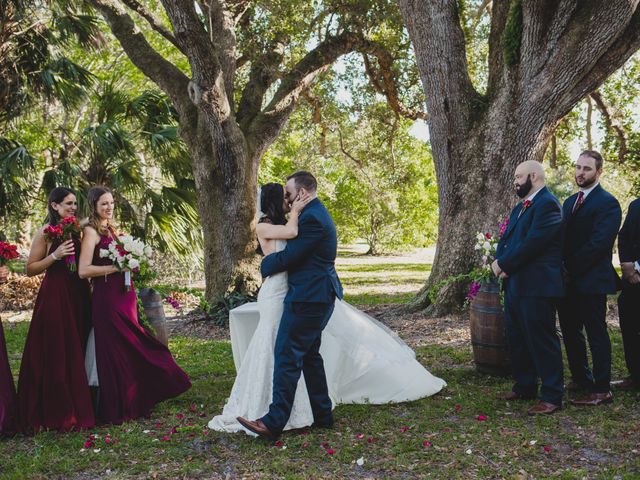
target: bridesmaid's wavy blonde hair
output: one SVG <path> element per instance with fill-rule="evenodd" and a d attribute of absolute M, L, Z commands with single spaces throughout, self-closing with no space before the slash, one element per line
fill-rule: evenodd
<path fill-rule="evenodd" d="M 115 232 L 116 226 L 111 220 L 107 220 L 107 226 L 102 226 L 102 220 L 97 212 L 97 204 L 99 200 L 103 195 L 108 193 L 113 195 L 112 191 L 108 188 L 103 186 L 94 186 L 89 191 L 87 195 L 87 201 L 89 209 L 88 225 L 95 229 L 99 234 L 107 236 L 111 234 L 111 232 Z"/>

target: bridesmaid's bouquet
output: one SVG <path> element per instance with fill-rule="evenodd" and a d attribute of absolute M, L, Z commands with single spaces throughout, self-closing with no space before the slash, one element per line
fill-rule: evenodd
<path fill-rule="evenodd" d="M 0 240 L 0 266 L 6 264 L 10 260 L 18 258 L 19 254 L 16 246 Z"/>
<path fill-rule="evenodd" d="M 63 241 L 70 240 L 74 238 L 80 239 L 81 229 L 79 222 L 75 216 L 63 218 L 58 225 L 50 225 L 45 228 L 44 231 L 45 236 L 51 241 L 58 240 Z M 64 258 L 67 269 L 71 272 L 77 272 L 77 264 L 75 254 L 72 254 L 65 257 Z"/>
<path fill-rule="evenodd" d="M 125 291 L 130 291 L 131 287 L 131 272 L 138 273 L 141 269 L 150 265 L 153 252 L 150 246 L 144 244 L 141 240 L 129 235 L 120 235 L 111 241 L 106 250 L 101 248 L 99 254 L 101 258 L 107 258 L 113 261 L 113 263 L 120 271 L 124 270 Z"/>

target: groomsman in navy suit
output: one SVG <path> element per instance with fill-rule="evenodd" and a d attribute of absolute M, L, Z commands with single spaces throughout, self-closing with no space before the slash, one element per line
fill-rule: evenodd
<path fill-rule="evenodd" d="M 610 388 L 611 372 L 611 344 L 605 320 L 607 295 L 616 293 L 620 281 L 611 262 L 613 246 L 621 223 L 621 208 L 618 201 L 599 184 L 603 163 L 601 155 L 595 151 L 585 151 L 580 154 L 575 166 L 575 180 L 580 190 L 565 201 L 563 207 L 564 219 L 563 262 L 567 285 L 567 296 L 559 304 L 559 317 L 572 380 L 567 389 L 585 389 L 589 394 L 570 402 L 577 405 L 598 405 L 611 402 L 613 398 Z M 583 328 L 587 333 L 593 364 L 593 371 L 589 368 Z"/>
<path fill-rule="evenodd" d="M 502 278 L 505 295 L 505 325 L 512 361 L 512 369 L 515 382 L 512 391 L 501 396 L 510 401 L 536 398 L 538 393 L 538 378 L 541 382 L 540 402 L 528 410 L 528 415 L 551 414 L 561 408 L 563 393 L 563 369 L 561 348 L 555 325 L 557 299 L 564 295 L 564 290 L 561 267 L 562 252 L 561 241 L 562 215 L 560 203 L 545 186 L 545 174 L 542 165 L 535 161 L 527 161 L 519 164 L 515 172 L 515 186 L 517 195 L 524 200 L 513 209 L 509 219 L 509 224 L 497 247 L 496 259 L 492 265 L 494 273 Z"/>
<path fill-rule="evenodd" d="M 624 223 L 618 238 L 619 257 L 623 276 L 622 292 L 618 300 L 620 326 L 623 340 L 626 364 L 630 376 L 621 382 L 616 382 L 615 386 L 619 388 L 632 389 L 640 389 L 640 198 L 631 203 Z"/>

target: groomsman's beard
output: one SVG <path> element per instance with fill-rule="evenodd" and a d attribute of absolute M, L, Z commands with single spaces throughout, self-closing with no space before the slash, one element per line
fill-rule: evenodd
<path fill-rule="evenodd" d="M 578 178 L 575 178 L 576 183 L 578 187 L 585 189 L 587 189 L 594 185 L 597 180 L 597 178 L 595 177 L 589 182 L 583 181 L 582 185 L 578 180 Z"/>
<path fill-rule="evenodd" d="M 531 178 L 529 174 L 526 181 L 522 184 L 516 186 L 516 193 L 518 197 L 522 199 L 528 196 L 533 188 Z"/>

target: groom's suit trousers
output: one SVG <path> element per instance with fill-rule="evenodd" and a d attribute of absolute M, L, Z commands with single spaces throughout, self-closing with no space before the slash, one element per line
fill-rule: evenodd
<path fill-rule="evenodd" d="M 273 397 L 268 413 L 261 420 L 272 433 L 277 434 L 282 432 L 290 416 L 300 376 L 303 372 L 315 423 L 322 425 L 329 425 L 333 423 L 332 414 L 332 404 L 329 396 L 323 361 L 319 352 L 322 332 L 334 311 L 334 303 L 298 302 L 285 302 L 274 350 Z"/>

